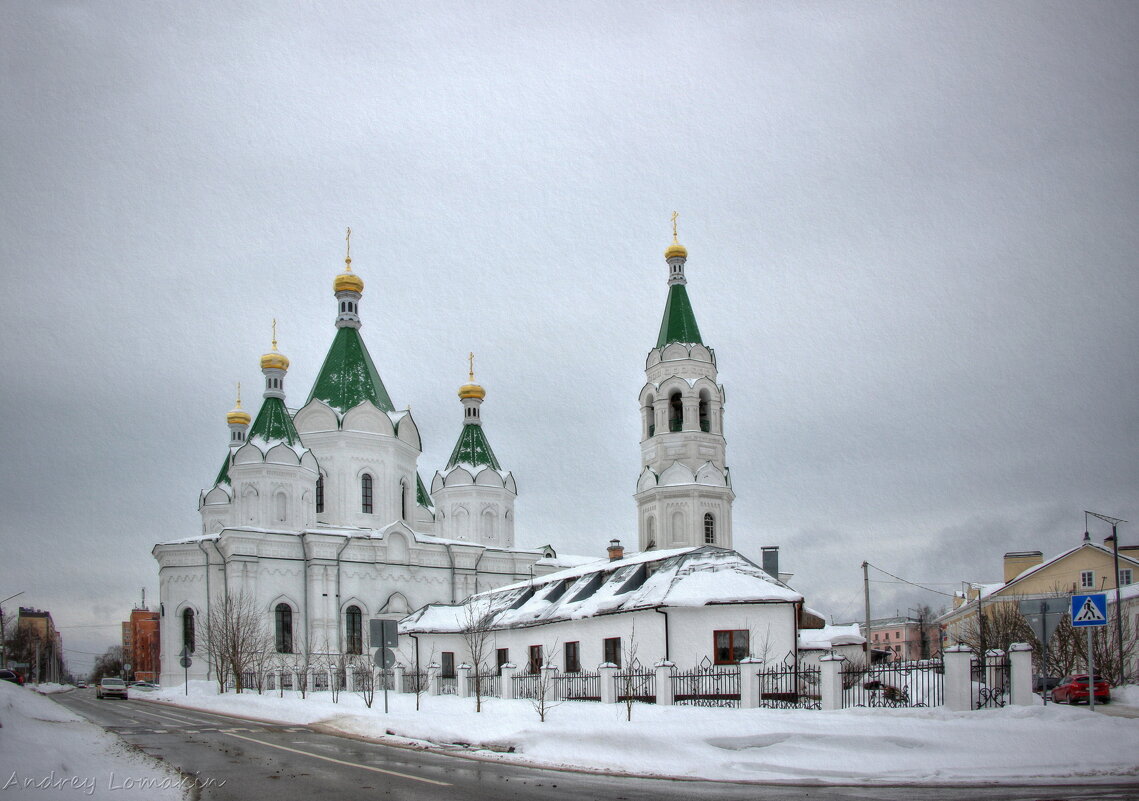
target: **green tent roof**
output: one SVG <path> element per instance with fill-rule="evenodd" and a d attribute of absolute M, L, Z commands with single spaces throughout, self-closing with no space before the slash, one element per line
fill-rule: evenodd
<path fill-rule="evenodd" d="M 283 399 L 276 397 L 267 397 L 264 401 L 258 414 L 248 432 L 247 440 L 252 441 L 255 437 L 267 441 L 283 441 L 290 445 L 296 445 L 299 441 L 299 437 L 292 420 L 285 406 Z"/>
<path fill-rule="evenodd" d="M 342 413 L 368 400 L 385 412 L 393 411 L 394 407 L 357 329 L 350 327 L 339 328 L 308 399 L 318 399 Z"/>
<path fill-rule="evenodd" d="M 231 483 L 228 474 L 228 470 L 230 459 L 230 455 L 228 452 L 214 482 L 214 486 Z"/>
<path fill-rule="evenodd" d="M 457 443 L 447 465 L 448 469 L 460 464 L 469 464 L 475 466 L 488 466 L 500 471 L 500 466 L 491 449 L 481 425 L 471 424 L 464 424 Z"/>
<path fill-rule="evenodd" d="M 418 505 L 428 509 L 432 509 L 434 505 L 432 500 L 429 495 L 421 476 L 417 472 L 417 503 Z"/>
<path fill-rule="evenodd" d="M 683 343 L 696 343 L 703 344 L 691 305 L 684 284 L 673 284 L 670 288 L 656 347 L 662 347 L 667 344 L 676 342 Z"/>

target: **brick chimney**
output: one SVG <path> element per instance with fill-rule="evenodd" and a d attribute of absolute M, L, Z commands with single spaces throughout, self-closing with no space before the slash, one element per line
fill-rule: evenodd
<path fill-rule="evenodd" d="M 607 550 L 610 561 L 615 561 L 623 558 L 624 550 L 618 538 L 611 540 Z"/>
<path fill-rule="evenodd" d="M 1004 583 L 1008 582 L 1027 569 L 1043 562 L 1043 555 L 1041 551 L 1028 551 L 1026 552 L 1009 552 L 1004 555 Z"/>

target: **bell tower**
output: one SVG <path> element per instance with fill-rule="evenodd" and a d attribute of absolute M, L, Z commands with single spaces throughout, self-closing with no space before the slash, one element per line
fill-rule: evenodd
<path fill-rule="evenodd" d="M 726 461 L 726 442 L 723 432 L 724 389 L 718 384 L 715 352 L 703 344 L 686 288 L 685 266 L 688 253 L 678 241 L 675 212 L 673 216 L 673 241 L 664 252 L 668 270 L 668 295 L 657 343 L 646 358 L 646 383 L 640 393 L 642 466 L 635 495 L 637 507 L 640 551 L 706 545 L 732 547 L 731 505 L 734 498 Z"/>

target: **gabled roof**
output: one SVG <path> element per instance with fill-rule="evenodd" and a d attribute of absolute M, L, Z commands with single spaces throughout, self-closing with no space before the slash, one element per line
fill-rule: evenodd
<path fill-rule="evenodd" d="M 455 447 L 447 464 L 447 469 L 462 465 L 469 465 L 474 467 L 485 466 L 490 467 L 496 470 L 502 470 L 494 455 L 481 425 L 473 424 L 464 424 Z"/>
<path fill-rule="evenodd" d="M 264 399 L 260 410 L 248 432 L 247 441 L 261 440 L 267 443 L 275 444 L 279 442 L 284 442 L 291 446 L 297 445 L 300 439 L 283 399 L 276 397 L 269 397 Z"/>
<path fill-rule="evenodd" d="M 997 585 L 987 593 L 981 593 L 983 597 L 1001 592 L 1012 585 L 1042 570 L 1067 558 L 1085 548 L 1092 548 L 1110 556 L 1113 554 L 1112 550 L 1093 542 L 1085 541 L 1079 545 L 1038 564 L 1028 568 L 1004 584 Z M 1119 557 L 1122 563 L 1130 563 L 1134 565 L 1139 565 L 1139 561 L 1120 552 Z"/>
<path fill-rule="evenodd" d="M 352 327 L 339 328 L 309 396 L 309 401 L 316 399 L 321 400 L 342 414 L 365 401 L 369 401 L 383 411 L 392 412 L 394 407 L 357 329 Z"/>
<path fill-rule="evenodd" d="M 670 287 L 656 347 L 660 347 L 673 342 L 703 344 L 700 335 L 693 311 L 684 284 L 677 283 Z"/>
<path fill-rule="evenodd" d="M 648 551 L 618 560 L 601 560 L 472 596 L 469 603 L 477 610 L 479 617 L 487 616 L 492 629 L 519 628 L 557 621 L 664 607 L 696 607 L 718 604 L 749 603 L 796 603 L 804 598 L 733 550 L 704 546 L 664 551 Z M 461 632 L 469 605 L 431 604 L 419 610 L 400 623 L 401 633 L 432 632 Z"/>

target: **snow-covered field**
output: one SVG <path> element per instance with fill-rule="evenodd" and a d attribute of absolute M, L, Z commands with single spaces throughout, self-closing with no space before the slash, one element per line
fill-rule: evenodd
<path fill-rule="evenodd" d="M 215 684 L 193 683 L 188 697 L 181 686 L 147 694 L 146 698 L 283 723 L 321 724 L 338 731 L 387 741 L 469 745 L 487 759 L 507 759 L 536 764 L 665 776 L 760 781 L 814 781 L 836 783 L 1073 782 L 1139 780 L 1139 719 L 1101 716 L 1086 709 L 1052 705 L 954 713 L 938 709 L 849 709 L 841 712 L 719 709 L 635 705 L 631 722 L 625 720 L 625 706 L 580 702 L 564 703 L 551 710 L 542 724 L 530 702 L 484 699 L 484 712 L 474 713 L 474 700 L 451 696 L 421 697 L 422 710 L 415 711 L 413 695 L 390 695 L 390 713 L 385 715 L 380 694 L 369 711 L 358 696 L 344 692 L 335 704 L 327 693 L 310 694 L 306 700 L 292 695 L 216 694 Z M 1139 688 L 1130 688 L 1115 696 L 1121 701 L 1139 700 Z"/>
<path fill-rule="evenodd" d="M 162 763 L 127 746 L 118 738 L 31 689 L 0 681 L 0 800 L 13 801 L 67 797 L 105 799 L 146 799 L 156 801 L 172 801 L 183 798 L 184 777 Z M 54 691 L 67 688 L 60 685 L 39 685 L 43 689 Z"/>

